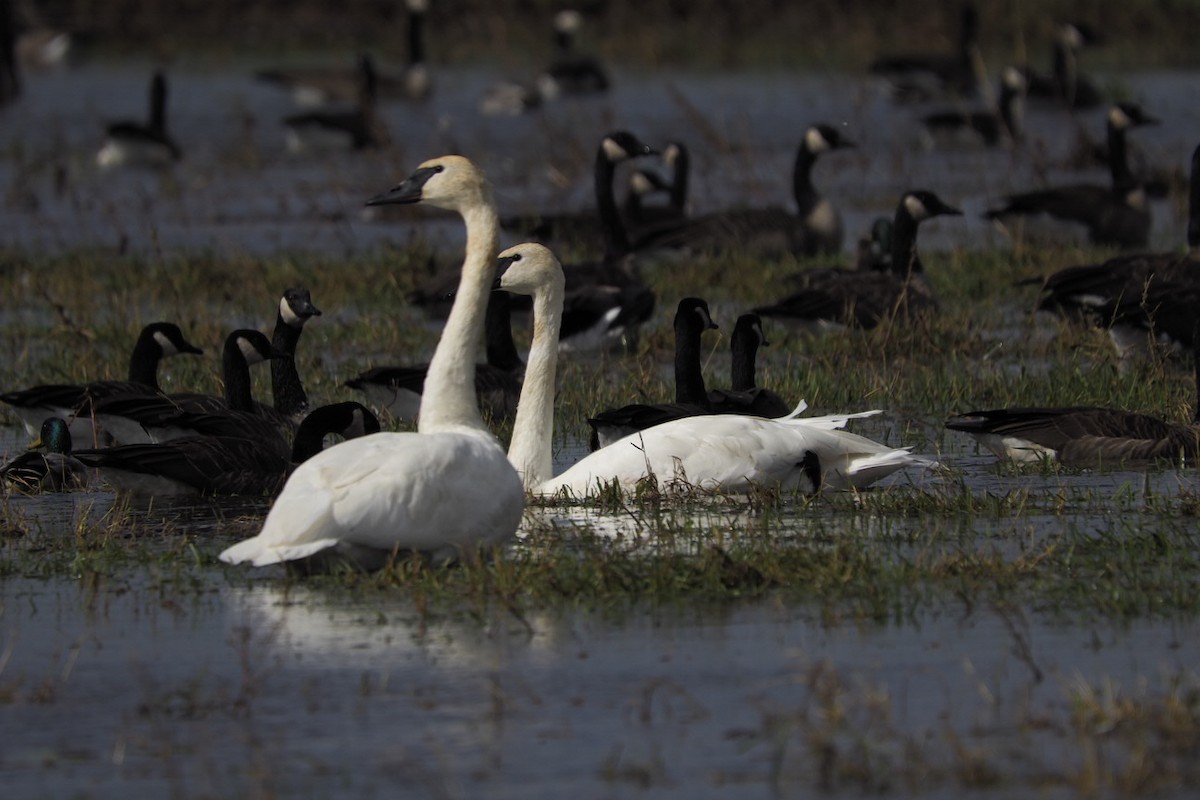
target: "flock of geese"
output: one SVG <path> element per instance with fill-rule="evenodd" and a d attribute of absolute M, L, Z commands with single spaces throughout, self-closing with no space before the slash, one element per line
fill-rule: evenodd
<path fill-rule="evenodd" d="M 428 363 L 375 367 L 345 383 L 397 420 L 416 420 L 415 432 L 385 431 L 369 406 L 348 401 L 311 408 L 293 359 L 306 323 L 321 313 L 305 289 L 291 288 L 280 297 L 272 338 L 248 328 L 229 333 L 222 352 L 224 396 L 163 392 L 157 377 L 162 359 L 201 352 L 170 322 L 146 325 L 132 351 L 127 380 L 29 387 L 0 397 L 47 452 L 26 452 L 0 470 L 0 477 L 27 490 L 80 488 L 97 479 L 130 493 L 275 495 L 260 534 L 226 549 L 220 559 L 255 566 L 336 556 L 370 568 L 409 550 L 443 562 L 514 537 L 529 497 L 578 498 L 600 491 L 632 492 L 646 484 L 711 492 L 860 490 L 901 469 L 936 467 L 936 459 L 869 440 L 844 428 L 879 409 L 806 417 L 806 405 L 757 385 L 755 365 L 766 319 L 816 332 L 895 323 L 939 310 L 916 247 L 921 222 L 963 213 L 926 189 L 903 192 L 891 217 L 875 222 L 854 266 L 808 269 L 792 277 L 789 295 L 739 316 L 731 338 L 730 389 L 709 389 L 701 371 L 702 338 L 715 324 L 705 299 L 687 296 L 675 308 L 675 401 L 600 410 L 591 418 L 592 452 L 556 476 L 552 467 L 555 383 L 559 354 L 628 346 L 655 310 L 657 296 L 642 279 L 640 265 L 713 253 L 808 257 L 840 252 L 845 231 L 836 208 L 813 184 L 813 169 L 822 153 L 856 146 L 839 128 L 815 123 L 801 135 L 793 170 L 791 207 L 735 209 L 692 217 L 686 208 L 690 155 L 681 141 L 656 149 L 623 129 L 603 135 L 595 151 L 593 211 L 501 217 L 484 171 L 462 155 L 429 159 L 394 188 L 367 201 L 370 206 L 425 204 L 457 213 L 467 229 L 463 265 L 412 295 L 447 314 L 439 343 Z M 1200 388 L 1200 342 L 1192 310 L 1200 287 L 1200 160 L 1199 147 L 1192 157 L 1187 253 L 1134 253 L 1058 271 L 1040 281 L 1043 309 L 1106 323 L 1120 347 L 1166 338 L 1196 352 Z M 981 409 L 950 418 L 947 428 L 968 433 L 1002 458 L 1087 465 L 1200 458 L 1200 428 L 1119 410 L 1083 407 Z M 1109 186 L 1073 185 L 1013 195 L 987 214 L 999 220 L 1040 213 L 1084 224 L 1095 243 L 1144 248 L 1149 230 L 1145 181 L 1129 167 L 1127 132 L 1155 121 L 1134 103 L 1108 109 L 1104 153 L 1113 180 Z M 382 86 L 418 97 L 430 91 L 421 34 L 425 3 L 409 0 L 412 63 L 400 74 L 380 75 L 369 58 L 335 81 L 274 70 L 260 75 L 314 102 L 355 96 L 359 111 L 343 117 L 314 110 L 288 119 L 300 148 L 301 130 L 353 129 L 361 147 L 381 141 L 365 120 Z M 995 111 L 930 114 L 923 122 L 932 131 L 962 126 L 978 132 L 985 144 L 1019 139 L 1023 99 L 1042 91 L 1072 109 L 1099 102 L 1073 57 L 1089 36 L 1081 26 L 1066 25 L 1056 41 L 1053 75 L 1006 69 Z M 961 51 L 938 58 L 899 56 L 879 60 L 872 70 L 894 76 L 899 94 L 978 90 L 977 20 L 972 6 L 965 5 Z M 608 78 L 599 64 L 572 49 L 577 16 L 556 20 L 558 59 L 520 100 L 524 107 L 551 99 L 550 83 L 579 92 L 607 90 Z M 149 143 L 168 161 L 181 155 L 165 131 L 166 79 L 154 76 L 148 125 L 114 126 L 97 160 L 108 166 L 128 162 L 119 140 Z M 546 243 L 592 237 L 598 257 L 562 264 Z M 512 338 L 511 313 L 528 306 L 533 317 L 532 345 L 524 364 Z M 634 168 L 623 208 L 616 198 L 618 166 L 659 157 L 668 174 Z M 273 404 L 252 398 L 250 368 L 270 362 Z M 488 424 L 509 420 L 514 427 L 507 453 Z M 533 240 L 497 252 L 502 229 Z M 487 343 L 487 363 L 475 364 L 479 341 Z"/>

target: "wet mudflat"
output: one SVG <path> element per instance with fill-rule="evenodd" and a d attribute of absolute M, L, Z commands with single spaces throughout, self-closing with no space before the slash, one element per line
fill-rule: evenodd
<path fill-rule="evenodd" d="M 502 572 L 378 582 L 225 569 L 214 554 L 256 529 L 265 501 L 127 507 L 107 491 L 4 499 L 0 583 L 0 772 L 14 797 L 109 796 L 119 791 L 178 796 L 395 796 L 398 785 L 429 797 L 632 796 L 849 796 L 893 792 L 943 798 L 990 794 L 1192 796 L 1200 782 L 1192 755 L 1200 723 L 1195 471 L 1007 470 L 937 423 L 952 407 L 894 408 L 886 395 L 857 396 L 853 406 L 890 409 L 856 431 L 940 457 L 947 471 L 895 477 L 862 498 L 533 508 L 507 560 L 530 576 L 539 560 L 559 564 L 546 585 L 520 595 Z M 921 239 L 934 258 L 1009 249 L 1007 240 L 977 218 L 990 199 L 1035 181 L 1035 166 L 1004 151 L 928 151 L 878 87 L 850 76 L 624 76 L 613 98 L 551 106 L 537 116 L 491 119 L 474 110 L 488 78 L 471 70 L 443 75 L 430 106 L 384 108 L 395 146 L 381 153 L 308 160 L 284 155 L 277 120 L 291 110 L 285 98 L 248 80 L 249 69 L 177 71 L 173 123 L 188 156 L 173 173 L 98 173 L 90 164 L 105 118 L 141 114 L 147 69 L 135 65 L 35 76 L 38 91 L 0 117 L 0 177 L 9 188 L 2 244 L 18 254 L 129 253 L 157 264 L 197 251 L 235 259 L 290 251 L 345 265 L 312 272 L 314 297 L 331 317 L 309 331 L 316 390 L 332 400 L 346 365 L 344 334 L 359 314 L 322 303 L 320 288 L 356 292 L 353 257 L 426 241 L 455 253 L 461 238 L 457 222 L 363 219 L 360 204 L 429 156 L 456 149 L 488 165 L 503 207 L 589 204 L 591 151 L 601 132 L 624 126 L 651 140 L 696 137 L 695 208 L 783 201 L 799 131 L 812 120 L 842 122 L 861 147 L 818 168 L 854 236 L 913 184 L 928 186 L 968 211 L 961 225 L 935 224 Z M 1149 157 L 1183 165 L 1197 129 L 1194 75 L 1133 75 L 1127 89 L 1165 121 L 1137 138 Z M 56 377 L 21 365 L 46 364 L 30 334 L 73 324 L 110 326 L 113 307 L 62 320 L 52 301 L 74 302 L 70 287 L 50 287 L 43 303 L 4 308 L 6 372 L 18 386 Z M 1052 165 L 1072 144 L 1060 119 L 1031 111 L 1029 125 Z M 1015 308 L 988 336 L 1016 351 L 1043 332 Z M 1170 249 L 1183 240 L 1180 207 L 1157 202 L 1153 244 Z M 1010 356 L 968 368 L 1052 375 L 1058 362 Z M 160 316 L 132 274 L 115 311 Z M 267 323 L 263 314 L 246 320 L 241 297 L 212 312 L 211 327 Z M 804 345 L 784 337 L 767 358 L 804 369 Z M 810 586 L 783 567 L 799 552 L 819 561 Z M 567 571 L 571 558 L 611 563 L 611 574 Z M 558 469 L 580 454 L 570 427 L 559 444 Z M 24 433 L 0 429 L 0 453 L 16 453 Z M 1088 353 L 1070 366 L 1082 370 L 1106 362 Z M 1185 368 L 1166 373 L 1188 396 Z M 651 567 L 683 554 L 678 573 Z M 703 571 L 724 553 L 736 568 Z M 742 298 L 716 295 L 715 304 L 732 310 Z M 671 585 L 712 580 L 713 592 Z"/>

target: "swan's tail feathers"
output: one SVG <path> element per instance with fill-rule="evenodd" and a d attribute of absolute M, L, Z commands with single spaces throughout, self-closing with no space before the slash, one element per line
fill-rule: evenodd
<path fill-rule="evenodd" d="M 778 418 L 782 420 L 790 420 L 796 418 L 808 408 L 807 400 L 801 399 L 795 409 L 791 413 L 784 417 Z"/>
<path fill-rule="evenodd" d="M 881 409 L 877 409 L 859 412 L 853 412 L 810 417 L 801 417 L 795 416 L 807 406 L 803 402 L 800 408 L 790 416 L 778 419 L 779 421 L 795 425 L 824 430 L 831 430 L 843 428 L 850 420 L 871 417 L 883 413 Z"/>
<path fill-rule="evenodd" d="M 250 562 L 253 566 L 258 567 L 306 558 L 338 544 L 337 538 L 327 538 L 299 544 L 272 546 L 265 545 L 258 537 L 252 537 L 228 548 L 218 555 L 220 560 L 232 564 Z"/>

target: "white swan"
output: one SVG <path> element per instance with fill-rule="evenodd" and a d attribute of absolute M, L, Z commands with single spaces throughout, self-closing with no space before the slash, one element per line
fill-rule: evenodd
<path fill-rule="evenodd" d="M 524 497 L 521 481 L 496 439 L 485 427 L 477 408 L 474 387 L 475 354 L 481 340 L 485 308 L 492 283 L 498 226 L 490 185 L 480 170 L 462 156 L 447 156 L 426 162 L 399 186 L 369 201 L 374 204 L 423 202 L 460 213 L 467 226 L 466 254 L 456 298 L 430 366 L 423 393 L 417 433 L 379 433 L 339 444 L 309 459 L 293 473 L 256 536 L 222 551 L 220 558 L 229 563 L 249 562 L 256 566 L 304 558 L 333 547 L 360 563 L 378 563 L 395 550 L 429 553 L 436 561 L 451 559 L 472 548 L 501 542 L 515 535 L 523 511 Z"/>
<path fill-rule="evenodd" d="M 850 490 L 863 488 L 895 471 L 910 466 L 935 466 L 935 461 L 840 430 L 849 419 L 874 415 L 877 411 L 807 418 L 797 416 L 807 407 L 803 402 L 789 418 L 766 419 L 736 415 L 714 415 L 674 420 L 631 435 L 589 455 L 557 477 L 552 477 L 551 453 L 557 324 L 541 324 L 539 312 L 552 321 L 561 306 L 562 269 L 547 247 L 526 242 L 501 253 L 502 268 L 498 286 L 511 292 L 533 294 L 535 306 L 534 336 L 509 454 L 528 491 L 537 495 L 569 494 L 580 497 L 614 481 L 627 491 L 652 474 L 664 485 L 677 479 L 706 490 L 736 493 L 762 487 Z"/>

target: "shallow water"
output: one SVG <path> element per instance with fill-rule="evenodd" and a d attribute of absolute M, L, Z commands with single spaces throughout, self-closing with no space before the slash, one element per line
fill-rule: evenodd
<path fill-rule="evenodd" d="M 1037 608 L 922 607 L 883 624 L 825 618 L 815 609 L 760 600 L 711 609 L 635 607 L 614 614 L 571 610 L 448 620 L 426 615 L 398 592 L 348 596 L 285 583 L 278 572 L 206 569 L 198 582 L 150 565 L 139 572 L 68 579 L 0 573 L 0 774 L 10 796 L 180 795 L 395 796 L 397 784 L 432 797 L 645 796 L 671 797 L 857 795 L 890 791 L 959 798 L 974 785 L 960 777 L 967 751 L 976 751 L 1015 787 L 1046 786 L 1045 796 L 1072 795 L 1068 776 L 1086 771 L 1095 731 L 1075 727 L 1073 692 L 1109 682 L 1150 703 L 1168 695 L 1172 678 L 1195 689 L 1200 649 L 1196 619 L 1073 622 Z M 430 155 L 461 150 L 486 164 L 507 209 L 589 205 L 592 150 L 601 133 L 624 126 L 656 143 L 682 137 L 693 147 L 695 211 L 788 201 L 786 182 L 801 129 L 816 120 L 842 124 L 860 147 L 818 165 L 816 178 L 844 211 L 849 244 L 906 189 L 925 185 L 968 212 L 963 220 L 936 220 L 921 236 L 925 249 L 1005 247 L 1006 239 L 977 218 L 990 201 L 1042 179 L 1030 160 L 975 149 L 931 152 L 879 85 L 842 75 L 618 75 L 619 92 L 607 99 L 565 102 L 524 118 L 481 118 L 474 103 L 492 78 L 477 69 L 443 72 L 430 105 L 383 107 L 396 146 L 387 152 L 308 159 L 285 156 L 278 120 L 292 111 L 285 96 L 248 78 L 253 67 L 174 69 L 171 124 L 188 157 L 173 173 L 98 172 L 91 163 L 106 119 L 144 114 L 146 63 L 31 76 L 22 102 L 0 113 L 0 180 L 8 187 L 1 245 L 16 250 L 62 251 L 84 246 L 152 253 L 199 249 L 235 254 L 291 250 L 349 254 L 414 237 L 453 242 L 461 226 L 404 214 L 366 222 L 360 205 Z M 1030 536 L 1115 535 L 1179 521 L 1125 516 L 1140 500 L 1197 491 L 1195 471 L 1009 474 L 956 434 L 944 434 L 922 448 L 952 464 L 950 473 L 896 475 L 886 483 L 999 497 L 1029 491 L 1032 510 L 1018 517 L 957 519 L 964 549 L 991 548 L 1015 556 Z M 1200 85 L 1191 74 L 1147 73 L 1125 82 L 1165 124 L 1134 134 L 1150 159 L 1183 166 L 1200 128 Z M 798 539 L 867 534 L 894 541 L 897 558 L 931 521 L 921 517 L 783 510 L 783 526 Z M 100 519 L 115 501 L 107 492 L 5 500 L 7 510 L 45 540 L 67 540 L 81 514 Z M 530 523 L 600 535 L 635 548 L 645 544 L 653 525 L 637 513 L 554 508 L 531 511 Z M 263 514 L 264 504 L 203 503 L 156 511 L 210 555 L 231 542 L 226 520 Z M 1073 131 L 1058 114 L 1031 109 L 1027 121 L 1047 178 L 1107 180 L 1102 169 L 1073 174 L 1052 167 L 1071 149 Z M 736 507 L 705 512 L 703 526 L 728 535 L 754 530 L 762 515 Z M 1158 202 L 1153 244 L 1173 248 L 1184 238 L 1179 210 Z M 825 783 L 825 772 L 855 763 L 862 781 Z M 894 439 L 887 418 L 855 424 L 864 435 Z M 26 440 L 13 428 L 1 428 L 0 453 L 13 454 Z M 1073 515 L 1052 511 L 1056 497 L 1087 494 Z M 559 469 L 579 456 L 580 442 L 556 453 Z M 1095 137 L 1103 128 L 1097 112 L 1080 118 Z M 0 309 L 0 321 L 35 310 Z"/>

